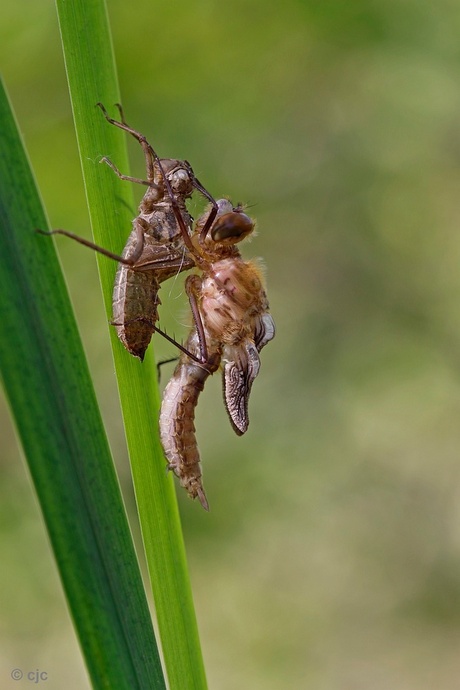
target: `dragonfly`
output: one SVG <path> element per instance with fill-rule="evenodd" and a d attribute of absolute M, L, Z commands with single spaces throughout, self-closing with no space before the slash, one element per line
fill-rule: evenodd
<path fill-rule="evenodd" d="M 160 416 L 160 435 L 168 464 L 192 498 L 198 497 L 205 510 L 210 508 L 201 481 L 201 469 L 194 424 L 195 409 L 207 378 L 221 367 L 223 374 L 225 403 L 233 429 L 241 436 L 249 426 L 248 402 L 252 384 L 260 369 L 259 351 L 275 336 L 275 326 L 270 314 L 260 266 L 254 261 L 244 261 L 235 245 L 254 232 L 254 222 L 239 204 L 235 208 L 228 199 L 215 200 L 197 179 L 189 162 L 172 159 L 160 159 L 145 137 L 128 125 L 119 104 L 120 121 L 111 118 L 102 104 L 97 103 L 107 121 L 132 135 L 142 147 L 146 163 L 146 180 L 124 175 L 109 158 L 100 160 L 109 165 L 120 179 L 148 186 L 122 254 L 118 255 L 70 232 L 60 229 L 42 234 L 63 234 L 118 262 L 113 293 L 113 324 L 122 343 L 131 354 L 142 360 L 154 332 L 158 332 L 179 348 L 181 355 L 171 380 L 165 388 Z M 160 284 L 174 275 L 195 267 L 201 274 L 188 276 L 185 285 L 193 317 L 193 324 L 185 345 L 178 343 L 157 327 Z M 186 204 L 196 190 L 211 203 L 194 226 Z"/>
<path fill-rule="evenodd" d="M 254 222 L 244 211 L 241 205 L 234 207 L 228 199 L 217 200 L 217 213 L 210 207 L 197 222 L 189 243 L 189 251 L 200 273 L 188 276 L 185 287 L 191 306 L 193 324 L 174 372 L 164 391 L 160 415 L 160 435 L 168 465 L 192 499 L 198 498 L 204 509 L 210 510 L 202 482 L 202 473 L 194 423 L 196 407 L 207 378 L 221 368 L 223 376 L 224 401 L 232 427 L 238 435 L 244 434 L 249 426 L 248 401 L 252 385 L 260 370 L 260 351 L 275 335 L 275 324 L 270 313 L 261 267 L 256 261 L 244 261 L 236 245 L 254 232 Z"/>
<path fill-rule="evenodd" d="M 121 120 L 111 118 L 102 104 L 97 103 L 108 122 L 133 136 L 139 143 L 145 155 L 146 175 L 145 180 L 123 174 L 109 158 L 105 157 L 100 160 L 109 165 L 120 179 L 147 186 L 147 190 L 140 203 L 137 216 L 133 220 L 132 230 L 121 255 L 116 254 L 64 229 L 53 230 L 49 233 L 40 230 L 41 234 L 62 234 L 118 262 L 113 291 L 112 308 L 112 322 L 122 343 L 131 354 L 142 361 L 154 332 L 158 331 L 170 341 L 176 342 L 157 327 L 160 284 L 174 275 L 192 268 L 197 263 L 190 255 L 190 246 L 187 241 L 192 231 L 193 220 L 186 207 L 186 202 L 196 190 L 211 203 L 211 210 L 206 223 L 206 232 L 210 228 L 217 213 L 217 203 L 196 177 L 190 164 L 186 161 L 159 157 L 145 136 L 128 125 L 121 106 L 117 104 Z"/>

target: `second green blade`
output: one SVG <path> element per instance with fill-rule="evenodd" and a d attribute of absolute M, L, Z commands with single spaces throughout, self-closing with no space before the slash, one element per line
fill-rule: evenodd
<path fill-rule="evenodd" d="M 94 687 L 126 690 L 165 687 L 140 574 L 118 485 L 70 304 L 51 240 L 35 233 L 34 228 L 46 228 L 46 221 L 30 169 L 4 92 L 0 85 L 0 255 L 0 309 L 3 335 L 0 341 L 0 362 L 3 381 L 42 509 L 66 594 Z"/>

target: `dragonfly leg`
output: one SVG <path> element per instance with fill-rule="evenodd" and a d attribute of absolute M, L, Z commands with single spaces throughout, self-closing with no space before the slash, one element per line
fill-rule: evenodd
<path fill-rule="evenodd" d="M 200 344 L 202 363 L 206 363 L 208 360 L 208 354 L 203 322 L 201 316 L 198 304 L 197 295 L 198 290 L 201 288 L 201 280 L 197 275 L 187 276 L 185 284 L 185 289 L 188 297 Z"/>
<path fill-rule="evenodd" d="M 144 152 L 146 164 L 148 184 L 153 186 L 157 186 L 155 182 L 155 171 L 154 164 L 155 160 L 159 160 L 157 154 L 149 143 L 144 135 L 130 127 L 124 119 L 123 111 L 120 104 L 116 104 L 121 116 L 122 120 L 118 121 L 110 117 L 103 104 L 99 102 L 96 104 L 102 111 L 104 116 L 109 123 L 116 126 L 132 135 L 140 144 Z"/>
<path fill-rule="evenodd" d="M 163 365 L 178 361 L 179 357 L 177 356 L 175 357 L 174 357 L 159 361 L 156 366 L 157 368 L 157 372 L 158 382 L 160 382 L 161 378 L 161 368 Z"/>
<path fill-rule="evenodd" d="M 103 157 L 100 161 L 100 163 L 104 163 L 110 166 L 117 176 L 122 180 L 144 185 L 147 186 L 152 186 L 151 182 L 123 174 L 113 162 L 107 157 Z"/>
<path fill-rule="evenodd" d="M 202 359 L 191 352 L 183 345 L 177 341 L 172 337 L 145 317 L 139 316 L 134 318 L 126 320 L 122 322 L 110 321 L 110 325 L 115 327 L 120 326 L 124 327 L 136 322 L 146 322 L 152 327 L 154 331 L 158 333 L 170 343 L 179 349 L 180 351 L 199 364 L 205 364 Z M 173 361 L 178 358 L 176 357 L 166 361 Z"/>
<path fill-rule="evenodd" d="M 136 242 L 130 257 L 123 257 L 88 240 L 67 230 L 57 229 L 50 231 L 46 231 L 39 229 L 36 230 L 37 233 L 47 236 L 58 234 L 70 238 L 87 247 L 111 259 L 128 266 L 134 270 L 138 261 L 142 254 L 144 246 L 144 232 L 140 223 L 136 225 Z"/>
<path fill-rule="evenodd" d="M 85 246 L 90 248 L 99 253 L 118 262 L 122 263 L 129 266 L 132 266 L 132 260 L 124 258 L 90 241 L 71 232 L 61 229 L 57 229 L 50 231 L 45 231 L 37 228 L 36 232 L 45 236 L 49 236 L 57 234 L 65 236 L 76 241 Z"/>

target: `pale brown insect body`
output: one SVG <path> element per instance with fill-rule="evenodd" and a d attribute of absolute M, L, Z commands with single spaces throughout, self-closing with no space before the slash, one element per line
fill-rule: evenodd
<path fill-rule="evenodd" d="M 110 118 L 104 107 L 98 103 L 107 121 L 132 135 L 140 144 L 144 152 L 146 167 L 146 180 L 123 175 L 109 159 L 104 158 L 100 161 L 107 163 L 121 179 L 145 185 L 149 187 L 140 203 L 138 216 L 133 220 L 133 228 L 121 256 L 65 230 L 55 230 L 51 234 L 63 234 L 119 262 L 114 284 L 113 299 L 113 324 L 116 328 L 119 339 L 130 353 L 142 360 L 154 332 L 157 328 L 159 299 L 158 292 L 161 283 L 172 276 L 195 265 L 194 259 L 190 257 L 188 242 L 192 229 L 192 219 L 186 208 L 186 202 L 196 189 L 213 204 L 213 210 L 207 219 L 210 226 L 217 210 L 216 202 L 196 178 L 189 162 L 172 159 L 160 159 L 144 136 L 126 124 L 120 105 L 121 122 Z"/>
<path fill-rule="evenodd" d="M 274 337 L 275 330 L 263 284 L 261 272 L 255 262 L 244 261 L 235 245 L 253 232 L 254 224 L 239 206 L 234 209 L 228 200 L 219 200 L 216 218 L 208 234 L 206 227 L 209 211 L 198 221 L 192 240 L 195 249 L 194 258 L 203 275 L 187 277 L 186 286 L 194 317 L 194 325 L 185 346 L 195 360 L 183 352 L 173 375 L 164 392 L 160 418 L 160 433 L 169 468 L 173 470 L 192 498 L 198 497 L 204 508 L 209 509 L 201 480 L 200 460 L 195 435 L 194 410 L 206 379 L 223 364 L 224 399 L 231 423 L 237 435 L 244 434 L 248 427 L 248 400 L 252 384 L 259 371 L 260 363 L 259 353 L 263 346 Z"/>
<path fill-rule="evenodd" d="M 130 353 L 142 360 L 158 322 L 159 287 L 162 282 L 179 272 L 190 269 L 195 263 L 188 253 L 184 238 L 188 238 L 192 225 L 192 219 L 186 207 L 186 201 L 196 189 L 213 203 L 213 209 L 208 220 L 209 226 L 217 211 L 216 203 L 196 178 L 189 162 L 172 159 L 160 159 L 144 136 L 126 124 L 120 105 L 121 123 L 110 118 L 102 105 L 98 104 L 109 122 L 126 131 L 139 141 L 145 156 L 147 177 L 145 181 L 123 175 L 109 160 L 104 159 L 120 178 L 145 184 L 149 187 L 139 206 L 139 213 L 133 222 L 133 228 L 123 252 L 114 283 L 113 300 L 113 324 L 116 328 L 118 336 Z"/>
<path fill-rule="evenodd" d="M 212 350 L 208 350 L 208 359 L 205 366 L 193 360 L 188 356 L 183 354 L 164 392 L 160 416 L 160 435 L 165 455 L 168 460 L 168 469 L 173 470 L 180 480 L 181 485 L 185 488 L 191 498 L 198 497 L 202 506 L 208 511 L 209 507 L 202 484 L 201 477 L 200 457 L 195 436 L 195 410 L 199 395 L 202 391 L 207 378 L 219 368 L 221 357 L 220 346 L 216 343 Z M 200 353 L 200 344 L 197 332 L 194 328 L 188 338 L 185 345 L 189 352 L 199 357 Z"/>
<path fill-rule="evenodd" d="M 158 317 L 158 306 L 161 302 L 158 295 L 160 284 L 177 273 L 191 268 L 194 264 L 184 246 L 182 232 L 177 221 L 177 211 L 179 212 L 187 229 L 191 227 L 192 221 L 185 204 L 186 199 L 190 198 L 195 188 L 193 172 L 190 167 L 181 160 L 161 159 L 162 172 L 157 163 L 153 166 L 155 184 L 149 187 L 139 206 L 139 215 L 133 220 L 133 228 L 122 254 L 122 259 L 136 260 L 132 266 L 125 263 L 119 263 L 114 283 L 113 298 L 113 320 L 118 336 L 129 352 L 142 360 L 152 337 Z M 171 200 L 162 181 L 163 172 L 168 181 L 176 202 L 176 209 L 172 208 Z"/>
<path fill-rule="evenodd" d="M 248 401 L 251 388 L 260 368 L 259 352 L 275 335 L 274 323 L 269 311 L 260 268 L 256 262 L 244 261 L 235 245 L 253 232 L 254 224 L 240 206 L 235 207 L 226 199 L 216 202 L 196 178 L 190 165 L 185 161 L 159 158 L 144 136 L 126 125 L 120 105 L 121 122 L 110 118 L 102 105 L 98 104 L 108 122 L 131 134 L 140 143 L 145 155 L 147 180 L 124 176 L 110 160 L 103 159 L 121 179 L 148 186 L 121 257 L 63 229 L 51 232 L 65 235 L 119 262 L 113 293 L 113 322 L 119 338 L 129 352 L 142 360 L 154 332 L 158 331 L 183 351 L 171 380 L 165 388 L 160 417 L 161 439 L 169 465 L 193 499 L 198 497 L 205 510 L 208 506 L 201 480 L 200 460 L 195 436 L 194 417 L 199 395 L 208 377 L 222 366 L 225 403 L 233 429 L 241 436 L 248 428 Z M 188 277 L 185 284 L 193 314 L 193 326 L 184 347 L 157 328 L 160 284 L 171 276 L 193 267 L 202 273 Z M 192 229 L 192 219 L 185 205 L 195 189 L 212 203 Z"/>

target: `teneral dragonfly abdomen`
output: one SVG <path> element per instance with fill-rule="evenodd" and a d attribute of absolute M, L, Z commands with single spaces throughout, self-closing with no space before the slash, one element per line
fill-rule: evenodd
<path fill-rule="evenodd" d="M 235 244 L 249 235 L 255 225 L 243 211 L 241 205 L 234 208 L 227 199 L 217 201 L 218 214 L 208 233 L 203 230 L 210 209 L 197 221 L 192 239 L 194 250 L 190 252 L 202 274 L 189 276 L 185 285 L 192 309 L 194 324 L 172 379 L 165 388 L 160 417 L 161 439 L 169 465 L 193 499 L 198 496 L 204 508 L 208 508 L 201 481 L 200 459 L 196 443 L 194 420 L 196 403 L 208 376 L 216 371 L 222 360 L 225 405 L 233 428 L 238 435 L 244 434 L 249 426 L 248 401 L 252 385 L 259 372 L 260 362 L 259 351 L 276 335 L 263 283 L 262 271 L 256 262 L 243 260 Z"/>
<path fill-rule="evenodd" d="M 195 409 L 201 392 L 208 377 L 218 369 L 220 362 L 220 352 L 216 349 L 208 358 L 205 366 L 192 361 L 187 355 L 182 354 L 180 360 L 171 379 L 168 383 L 164 391 L 160 417 L 160 434 L 163 447 L 168 463 L 168 469 L 173 470 L 180 482 L 192 499 L 197 497 L 204 509 L 209 510 L 208 504 L 201 480 L 202 475 L 200 461 L 200 457 L 195 434 Z M 199 345 L 197 332 L 194 328 L 185 345 L 189 351 L 195 354 L 199 354 Z"/>

